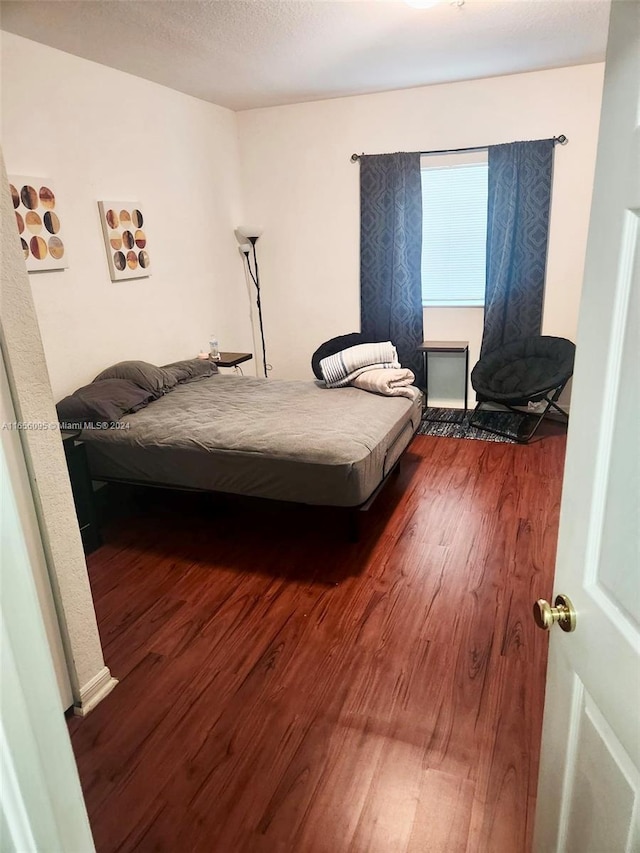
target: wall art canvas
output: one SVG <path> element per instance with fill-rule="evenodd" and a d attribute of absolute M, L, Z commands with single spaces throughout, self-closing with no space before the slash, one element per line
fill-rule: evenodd
<path fill-rule="evenodd" d="M 138 202 L 124 201 L 99 201 L 98 204 L 108 260 L 111 281 L 144 277 L 151 275 L 145 221 L 141 206 Z"/>
<path fill-rule="evenodd" d="M 33 272 L 68 268 L 64 221 L 53 182 L 47 178 L 23 176 L 9 176 L 10 189 L 20 241 L 28 272 Z"/>

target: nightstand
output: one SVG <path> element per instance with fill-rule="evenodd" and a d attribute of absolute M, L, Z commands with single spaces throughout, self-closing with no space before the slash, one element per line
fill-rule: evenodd
<path fill-rule="evenodd" d="M 425 413 L 428 407 L 428 357 L 429 353 L 459 353 L 464 355 L 464 407 L 462 418 L 466 415 L 468 408 L 468 384 L 469 356 L 469 341 L 425 341 L 416 349 L 423 354 L 424 362 L 424 377 L 425 381 L 424 394 L 424 405 L 423 409 Z"/>
<path fill-rule="evenodd" d="M 88 554 L 100 547 L 102 543 L 95 506 L 92 483 L 87 462 L 85 444 L 78 439 L 80 432 L 63 432 L 61 434 L 68 469 L 77 517 L 85 553 Z"/>
<path fill-rule="evenodd" d="M 220 367 L 233 367 L 241 373 L 243 372 L 239 366 L 240 364 L 252 359 L 253 355 L 250 353 L 234 352 L 220 352 L 218 356 L 221 356 L 213 361 Z"/>

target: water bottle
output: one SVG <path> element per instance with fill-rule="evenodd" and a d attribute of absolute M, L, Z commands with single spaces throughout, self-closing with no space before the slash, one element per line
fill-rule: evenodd
<path fill-rule="evenodd" d="M 219 346 L 217 336 L 211 333 L 209 341 L 209 353 L 212 360 L 216 361 L 220 359 Z"/>

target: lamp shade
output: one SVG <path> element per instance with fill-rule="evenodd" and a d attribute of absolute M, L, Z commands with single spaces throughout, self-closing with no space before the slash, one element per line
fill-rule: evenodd
<path fill-rule="evenodd" d="M 258 239 L 263 232 L 263 228 L 260 226 L 238 226 L 237 231 L 240 235 L 246 239 L 254 241 Z"/>
<path fill-rule="evenodd" d="M 239 247 L 239 251 L 243 254 L 249 254 L 251 251 L 251 244 L 249 243 L 242 243 Z"/>

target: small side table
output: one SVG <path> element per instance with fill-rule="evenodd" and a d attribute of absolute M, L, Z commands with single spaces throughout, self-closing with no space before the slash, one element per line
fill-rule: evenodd
<path fill-rule="evenodd" d="M 463 420 L 468 410 L 468 384 L 469 362 L 469 341 L 425 341 L 416 349 L 423 353 L 425 381 L 424 394 L 424 410 L 428 409 L 428 355 L 431 353 L 461 353 L 465 356 L 464 379 L 464 403 Z"/>
<path fill-rule="evenodd" d="M 234 367 L 238 372 L 242 373 L 242 369 L 238 366 L 242 363 L 250 360 L 254 357 L 251 353 L 233 352 L 219 352 L 219 358 L 214 360 L 219 367 Z"/>

